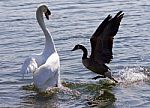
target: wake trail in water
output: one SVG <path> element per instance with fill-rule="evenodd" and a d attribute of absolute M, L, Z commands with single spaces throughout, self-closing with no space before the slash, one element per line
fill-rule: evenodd
<path fill-rule="evenodd" d="M 63 87 L 54 87 L 49 89 L 42 93 L 39 93 L 38 90 L 33 84 L 24 86 L 23 89 L 26 90 L 37 91 L 37 93 L 45 97 L 48 97 L 54 94 L 62 94 L 66 96 L 73 96 L 77 97 L 81 95 L 80 90 L 83 91 L 83 88 L 86 92 L 89 91 L 89 92 L 94 90 L 95 91 L 102 89 L 108 89 L 108 86 L 114 86 L 111 80 L 100 80 L 99 82 L 95 84 L 91 83 L 83 82 L 62 82 Z M 150 70 L 146 69 L 148 68 L 140 67 L 127 67 L 119 71 L 117 75 L 115 75 L 115 79 L 120 83 L 117 84 L 122 85 L 126 85 L 124 86 L 135 84 L 135 83 L 149 81 L 150 79 Z M 79 88 L 79 92 L 78 90 Z"/>
<path fill-rule="evenodd" d="M 73 90 L 69 88 L 64 86 L 60 87 L 53 87 L 49 88 L 44 92 L 39 92 L 38 88 L 35 87 L 33 83 L 32 84 L 23 86 L 22 89 L 25 90 L 32 91 L 36 91 L 38 95 L 42 96 L 43 97 L 47 97 L 51 96 L 55 94 L 62 94 L 70 96 L 75 96 L 76 97 L 80 96 L 80 92 L 76 90 Z"/>

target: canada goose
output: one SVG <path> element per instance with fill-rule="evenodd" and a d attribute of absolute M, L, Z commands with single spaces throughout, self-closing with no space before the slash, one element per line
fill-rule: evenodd
<path fill-rule="evenodd" d="M 117 83 L 118 81 L 113 78 L 110 71 L 109 67 L 105 65 L 105 63 L 109 64 L 112 58 L 113 60 L 112 46 L 113 48 L 113 39 L 116 34 L 117 34 L 121 20 L 122 20 L 124 13 L 121 12 L 123 11 L 119 11 L 115 16 L 113 19 L 111 15 L 108 15 L 105 19 L 100 25 L 92 36 L 90 40 L 91 44 L 91 54 L 89 58 L 87 57 L 88 53 L 86 48 L 82 45 L 77 44 L 72 50 L 73 51 L 80 49 L 83 51 L 82 62 L 85 67 L 90 70 L 94 72 L 95 73 L 100 74 L 100 75 L 93 78 L 94 79 L 96 80 L 98 78 L 104 78 L 108 77 L 109 78 Z"/>
<path fill-rule="evenodd" d="M 47 20 L 48 18 L 49 20 L 49 15 L 51 15 L 51 13 L 47 6 L 45 5 L 41 5 L 37 8 L 36 15 L 37 21 L 41 28 L 44 33 L 45 37 L 45 47 L 42 53 L 34 55 L 31 56 L 27 58 L 22 66 L 22 67 L 21 71 L 23 75 L 30 72 L 33 73 L 33 84 L 42 92 L 47 90 L 53 87 L 59 87 L 61 86 L 60 77 L 60 61 L 59 56 L 55 47 L 55 45 L 53 39 L 44 23 L 43 14 L 45 14 Z"/>

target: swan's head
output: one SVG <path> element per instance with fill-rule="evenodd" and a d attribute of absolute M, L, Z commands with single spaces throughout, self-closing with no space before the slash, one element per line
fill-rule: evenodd
<path fill-rule="evenodd" d="M 45 15 L 45 16 L 49 21 L 49 15 L 51 15 L 51 13 L 47 6 L 45 5 L 40 5 L 39 8 Z"/>
<path fill-rule="evenodd" d="M 75 45 L 75 47 L 71 50 L 74 51 L 79 49 L 83 49 L 81 48 L 85 46 L 79 44 Z"/>

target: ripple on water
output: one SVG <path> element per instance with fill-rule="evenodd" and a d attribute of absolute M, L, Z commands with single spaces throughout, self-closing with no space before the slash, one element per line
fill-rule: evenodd
<path fill-rule="evenodd" d="M 149 82 L 150 72 L 149 68 L 150 62 L 150 58 L 149 56 L 150 52 L 149 48 L 150 44 L 149 40 L 150 28 L 150 20 L 149 16 L 150 8 L 150 4 L 149 0 L 102 0 L 31 0 L 10 0 L 0 0 L 0 41 L 0 93 L 0 106 L 3 107 L 58 107 L 62 108 L 63 107 L 73 108 L 82 107 L 99 106 L 116 107 L 120 108 L 124 107 L 149 108 L 150 104 L 150 97 L 149 93 L 150 87 L 150 80 Z M 65 86 L 73 90 L 78 91 L 81 93 L 79 97 L 72 97 L 71 93 L 67 92 L 56 93 L 56 95 L 50 96 L 45 98 L 44 96 L 40 95 L 36 91 L 20 89 L 22 86 L 32 82 L 32 73 L 28 74 L 23 81 L 23 79 L 19 72 L 21 67 L 21 65 L 26 57 L 34 53 L 40 53 L 44 47 L 44 38 L 43 33 L 36 22 L 35 13 L 37 6 L 41 3 L 46 3 L 52 12 L 52 15 L 49 21 L 45 20 L 46 25 L 50 31 L 52 35 L 61 59 L 61 79 L 69 82 L 69 84 Z M 84 44 L 90 52 L 90 38 L 101 21 L 109 14 L 113 16 L 120 10 L 124 11 L 125 15 L 122 21 L 117 35 L 114 40 L 113 48 L 114 58 L 109 65 L 114 75 L 122 83 L 115 85 L 110 85 L 108 79 L 103 79 L 99 81 L 94 81 L 90 79 L 95 75 L 84 67 L 81 62 L 81 51 L 73 52 L 69 51 L 77 44 Z M 141 66 L 148 66 L 145 68 L 139 66 Z M 121 85 L 130 85 L 125 87 Z M 72 84 L 73 81 L 76 84 Z"/>

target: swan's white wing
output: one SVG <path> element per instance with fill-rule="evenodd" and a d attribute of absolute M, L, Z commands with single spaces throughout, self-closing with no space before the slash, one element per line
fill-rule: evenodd
<path fill-rule="evenodd" d="M 53 53 L 47 60 L 45 64 L 41 65 L 34 73 L 33 75 L 33 79 L 35 86 L 41 90 L 41 91 L 45 91 L 47 88 L 52 87 L 56 87 L 56 86 L 58 83 L 60 71 L 60 66 L 59 57 L 57 53 Z"/>
<path fill-rule="evenodd" d="M 21 69 L 21 73 L 22 73 L 24 77 L 24 74 L 29 73 L 29 72 L 34 73 L 35 71 L 38 67 L 35 59 L 34 58 L 30 58 L 30 57 L 26 59 L 23 64 Z"/>

